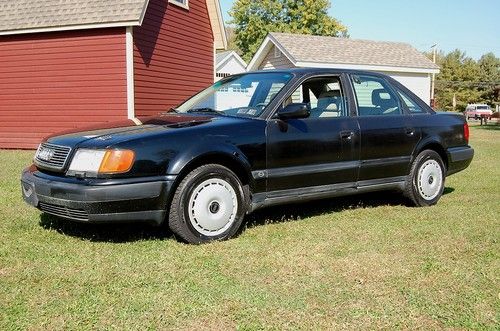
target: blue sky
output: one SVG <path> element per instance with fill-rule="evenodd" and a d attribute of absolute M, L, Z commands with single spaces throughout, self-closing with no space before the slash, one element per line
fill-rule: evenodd
<path fill-rule="evenodd" d="M 406 42 L 411 44 L 419 50 L 429 50 L 432 45 L 438 43 L 438 48 L 447 52 L 457 48 L 466 51 L 467 55 L 477 59 L 483 54 L 491 51 L 500 58 L 500 0 L 354 0 L 332 0 L 331 16 L 335 17 L 348 27 L 350 38 Z M 226 21 L 230 20 L 228 12 L 235 0 L 220 0 Z"/>

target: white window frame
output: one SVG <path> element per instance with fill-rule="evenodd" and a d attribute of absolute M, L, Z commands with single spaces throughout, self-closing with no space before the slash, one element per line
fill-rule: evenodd
<path fill-rule="evenodd" d="M 189 10 L 189 0 L 168 0 L 169 3 L 173 3 L 172 4 L 185 9 L 188 10 Z"/>
<path fill-rule="evenodd" d="M 274 46 L 274 58 L 281 58 L 282 54 L 281 50 L 278 47 Z"/>

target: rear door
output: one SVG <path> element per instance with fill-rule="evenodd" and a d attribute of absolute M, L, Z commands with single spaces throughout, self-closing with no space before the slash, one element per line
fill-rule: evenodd
<path fill-rule="evenodd" d="M 284 120 L 274 117 L 269 120 L 267 126 L 267 161 L 268 165 L 267 182 L 268 191 L 277 191 L 321 187 L 328 189 L 332 184 L 347 183 L 353 187 L 356 181 L 359 165 L 359 131 L 356 118 L 351 116 L 346 105 L 344 83 L 338 75 L 314 77 L 306 80 L 295 91 L 291 91 L 281 107 L 285 106 L 290 103 L 307 103 L 311 110 L 311 116 L 307 118 Z"/>
<path fill-rule="evenodd" d="M 360 150 L 360 170 L 358 180 L 360 186 L 379 182 L 400 181 L 407 175 L 413 151 L 419 139 L 420 133 L 412 124 L 396 93 L 387 81 L 379 76 L 361 75 L 351 75 L 351 81 L 356 102 L 358 115 L 357 119 L 359 124 L 361 137 Z"/>

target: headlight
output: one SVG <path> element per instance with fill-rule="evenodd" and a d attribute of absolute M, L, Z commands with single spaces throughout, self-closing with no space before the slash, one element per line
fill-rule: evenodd
<path fill-rule="evenodd" d="M 123 173 L 129 171 L 133 164 L 135 156 L 134 152 L 130 150 L 102 150 L 82 149 L 78 149 L 73 158 L 68 171 L 68 175 L 75 175 L 79 173 L 84 173 L 87 175 L 108 174 Z"/>

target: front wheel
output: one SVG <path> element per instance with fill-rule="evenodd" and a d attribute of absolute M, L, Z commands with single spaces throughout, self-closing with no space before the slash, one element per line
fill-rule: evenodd
<path fill-rule="evenodd" d="M 412 164 L 411 170 L 406 181 L 404 195 L 416 206 L 428 206 L 436 204 L 442 195 L 444 190 L 445 174 L 445 166 L 439 154 L 432 150 L 424 150 L 416 157 Z"/>
<path fill-rule="evenodd" d="M 172 200 L 169 213 L 169 227 L 179 237 L 189 243 L 198 244 L 216 240 L 223 240 L 228 239 L 235 235 L 240 227 L 246 212 L 244 193 L 242 183 L 234 173 L 225 167 L 214 164 L 199 167 L 188 174 L 179 185 Z"/>

